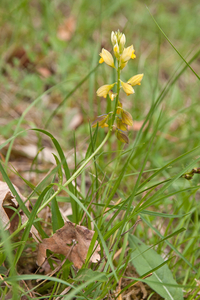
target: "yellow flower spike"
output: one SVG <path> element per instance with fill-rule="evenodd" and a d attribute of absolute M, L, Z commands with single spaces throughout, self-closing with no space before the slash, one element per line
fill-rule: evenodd
<path fill-rule="evenodd" d="M 97 96 L 106 98 L 108 93 L 109 93 L 109 92 L 113 87 L 116 83 L 113 84 L 108 85 L 104 85 L 102 86 L 97 90 L 96 94 L 97 92 Z"/>
<path fill-rule="evenodd" d="M 134 54 L 135 50 L 133 49 L 133 45 L 130 46 L 126 48 L 124 48 L 123 52 L 120 58 L 120 68 L 123 69 L 126 65 L 129 60 L 132 59 L 136 58 L 136 55 Z"/>
<path fill-rule="evenodd" d="M 117 93 L 113 93 L 113 92 L 111 89 L 108 94 L 112 102 L 117 95 Z"/>
<path fill-rule="evenodd" d="M 139 85 L 141 85 L 141 80 L 142 82 L 143 76 L 145 74 L 140 74 L 136 75 L 130 78 L 127 82 L 128 83 L 132 86 Z"/>
<path fill-rule="evenodd" d="M 128 125 L 132 126 L 133 125 L 133 121 L 132 117 L 130 113 L 124 110 L 122 110 L 121 114 L 122 118 L 122 122 Z"/>
<path fill-rule="evenodd" d="M 92 126 L 94 129 L 97 125 L 97 122 L 99 126 L 103 128 L 106 127 L 108 127 L 108 124 L 106 123 L 109 117 L 109 116 L 108 114 L 105 114 L 98 116 L 97 119 L 92 122 Z"/>
<path fill-rule="evenodd" d="M 99 63 L 103 63 L 104 62 L 108 65 L 114 68 L 115 68 L 114 61 L 113 57 L 110 52 L 103 48 L 101 53 L 99 54 L 101 57 L 99 61 Z"/>
<path fill-rule="evenodd" d="M 127 95 L 128 96 L 131 94 L 135 93 L 134 89 L 132 87 L 129 83 L 126 83 L 120 80 L 120 81 L 122 85 L 122 87 L 124 91 Z"/>
<path fill-rule="evenodd" d="M 125 132 L 117 128 L 116 133 L 117 139 L 124 143 L 128 144 L 129 143 L 129 139 Z"/>

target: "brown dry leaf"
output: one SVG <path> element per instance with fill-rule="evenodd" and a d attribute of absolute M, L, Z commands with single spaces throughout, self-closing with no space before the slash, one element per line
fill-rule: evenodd
<path fill-rule="evenodd" d="M 11 48 L 10 49 L 6 54 L 5 57 L 6 62 L 12 65 L 13 67 L 14 63 L 14 59 L 20 60 L 19 61 L 19 66 L 21 67 L 25 67 L 25 68 L 32 64 L 28 57 L 26 50 L 22 47 L 19 47 L 15 46 Z"/>
<path fill-rule="evenodd" d="M 14 213 L 14 210 L 13 210 L 8 207 L 4 207 L 10 205 L 11 206 L 17 209 L 19 205 L 15 198 L 15 197 L 11 192 L 8 186 L 5 182 L 0 181 L 0 215 L 1 221 L 3 226 L 6 226 L 5 229 L 9 229 L 11 233 L 12 232 L 14 231 L 16 226 L 18 225 L 19 219 L 18 215 L 17 214 L 9 224 L 9 221 L 11 217 Z M 21 198 L 24 202 L 26 200 L 24 196 L 20 193 L 19 189 L 13 184 L 13 185 Z M 25 216 L 23 214 L 23 212 L 21 212 L 22 217 L 24 220 Z M 22 222 L 24 221 L 23 219 Z"/>
<path fill-rule="evenodd" d="M 69 18 L 65 20 L 63 24 L 60 26 L 59 27 L 57 33 L 57 37 L 61 40 L 65 41 L 69 41 L 70 40 L 72 36 L 75 31 L 76 25 L 76 21 L 75 17 L 71 16 Z"/>
<path fill-rule="evenodd" d="M 37 263 L 40 267 L 44 263 L 46 256 L 46 250 L 48 249 L 56 253 L 64 255 L 71 261 L 73 262 L 75 267 L 79 269 L 81 268 L 86 258 L 87 254 L 92 238 L 95 232 L 86 228 L 87 227 L 76 225 L 68 221 L 61 229 L 57 230 L 55 234 L 51 237 L 43 240 L 43 242 L 39 245 L 38 252 Z M 100 256 L 97 252 L 101 250 L 99 244 L 96 248 L 97 241 L 95 245 L 96 249 L 92 256 L 91 255 L 90 261 L 95 263 L 100 260 Z"/>

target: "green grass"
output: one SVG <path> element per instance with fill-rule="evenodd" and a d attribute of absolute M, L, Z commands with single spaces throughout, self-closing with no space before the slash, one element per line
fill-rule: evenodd
<path fill-rule="evenodd" d="M 199 166 L 199 130 L 200 126 L 199 85 L 199 15 L 200 5 L 198 1 L 179 3 L 175 1 L 162 2 L 121 0 L 115 1 L 27 1 L 12 1 L 3 1 L 0 10 L 2 31 L 1 35 L 1 108 L 0 112 L 1 132 L 1 162 L 0 167 L 1 179 L 7 183 L 20 206 L 16 213 L 21 209 L 28 218 L 25 223 L 19 223 L 18 228 L 11 234 L 0 226 L 0 265 L 1 277 L 0 291 L 1 299 L 21 299 L 25 295 L 27 299 L 109 299 L 116 299 L 134 289 L 134 285 L 138 280 L 147 284 L 154 290 L 147 292 L 150 300 L 154 292 L 167 299 L 199 299 L 199 287 L 196 282 L 200 278 L 199 263 L 199 174 L 195 174 L 190 181 L 181 176 Z M 92 129 L 90 125 L 98 115 L 107 113 L 113 109 L 109 100 L 95 96 L 99 86 L 117 81 L 115 71 L 104 64 L 98 65 L 99 55 L 102 47 L 111 51 L 110 32 L 119 29 L 126 34 L 126 46 L 134 44 L 136 59 L 128 63 L 122 74 L 122 80 L 126 81 L 133 75 L 145 73 L 140 87 L 135 86 L 135 94 L 128 97 L 121 91 L 120 97 L 125 109 L 131 113 L 134 123 L 142 121 L 143 126 L 129 132 L 129 146 L 118 141 L 114 133 L 110 134 L 101 128 Z M 32 224 L 38 230 L 41 240 L 50 236 L 63 225 L 63 213 L 70 205 L 73 211 L 69 221 L 85 226 L 96 231 L 81 271 L 74 270 L 70 262 L 66 261 L 60 270 L 51 277 L 36 271 L 37 244 L 29 235 Z M 76 28 L 68 41 L 62 41 L 57 37 L 58 28 L 70 15 L 76 19 Z M 102 262 L 92 265 L 89 261 L 96 240 L 100 243 Z M 13 49 L 23 49 L 29 60 L 29 66 L 20 63 L 13 53 Z M 19 186 L 21 192 L 32 204 L 32 211 L 28 210 L 13 186 Z M 70 129 L 71 119 L 80 113 L 82 120 L 76 129 Z M 36 146 L 36 154 L 22 153 L 26 145 Z M 44 68 L 51 73 L 47 78 L 39 74 L 39 68 Z M 49 256 L 48 261 L 52 269 L 55 269 L 54 260 Z M 50 159 L 44 155 L 45 148 L 50 148 Z M 60 255 L 54 254 L 60 263 L 65 258 Z M 154 277 L 144 277 L 153 271 Z"/>

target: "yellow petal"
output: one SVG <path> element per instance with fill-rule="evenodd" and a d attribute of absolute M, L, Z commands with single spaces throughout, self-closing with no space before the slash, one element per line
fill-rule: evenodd
<path fill-rule="evenodd" d="M 123 69 L 128 61 L 132 58 L 133 60 L 136 57 L 134 53 L 136 51 L 133 49 L 133 45 L 130 46 L 126 48 L 124 48 L 123 52 L 120 58 L 120 65 L 121 69 Z"/>
<path fill-rule="evenodd" d="M 118 101 L 118 104 L 116 113 L 119 114 L 121 113 L 122 107 L 122 103 Z"/>
<path fill-rule="evenodd" d="M 120 130 L 122 130 L 126 132 L 127 130 L 127 124 L 123 123 L 122 119 L 118 117 L 117 118 L 116 120 L 117 126 Z"/>
<path fill-rule="evenodd" d="M 122 87 L 124 91 L 127 95 L 127 96 L 134 93 L 134 89 L 132 87 L 129 83 L 126 83 L 120 80 L 122 85 Z"/>
<path fill-rule="evenodd" d="M 100 64 L 104 62 L 103 58 L 101 57 L 99 60 L 99 62 Z"/>
<path fill-rule="evenodd" d="M 114 61 L 114 60 L 110 52 L 103 48 L 101 53 L 100 54 L 101 58 L 99 62 L 100 62 L 100 63 L 104 61 L 106 64 L 114 68 L 115 68 Z"/>
<path fill-rule="evenodd" d="M 108 94 L 112 102 L 117 95 L 117 93 L 113 93 L 113 92 L 111 89 Z"/>
<path fill-rule="evenodd" d="M 128 83 L 132 86 L 139 85 L 141 85 L 141 81 L 143 78 L 143 74 L 139 74 L 137 75 L 136 75 L 130 78 L 127 82 Z"/>
<path fill-rule="evenodd" d="M 109 93 L 109 92 L 113 87 L 115 84 L 114 82 L 114 84 L 106 85 L 101 86 L 97 91 L 96 94 L 97 92 L 97 96 L 106 98 L 108 93 Z"/>
<path fill-rule="evenodd" d="M 133 125 L 133 121 L 132 117 L 130 113 L 124 110 L 121 112 L 122 120 L 122 122 L 128 125 L 132 126 Z"/>
<path fill-rule="evenodd" d="M 104 114 L 99 116 L 92 122 L 92 126 L 94 129 L 97 125 L 97 122 L 99 126 L 103 128 L 106 127 L 108 127 L 108 123 L 107 125 L 106 122 L 108 119 L 109 115 L 108 114 Z"/>
<path fill-rule="evenodd" d="M 126 132 L 124 132 L 119 129 L 117 129 L 116 133 L 117 139 L 124 143 L 128 144 L 129 143 L 129 139 L 127 135 L 124 133 Z"/>

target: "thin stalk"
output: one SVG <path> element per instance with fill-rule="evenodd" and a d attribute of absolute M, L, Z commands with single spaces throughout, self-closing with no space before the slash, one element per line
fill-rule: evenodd
<path fill-rule="evenodd" d="M 120 72 L 121 70 L 119 65 L 119 61 L 118 60 L 118 65 L 117 74 L 118 78 L 117 79 L 117 95 L 115 103 L 115 107 L 114 109 L 112 121 L 112 126 L 114 123 L 117 110 L 118 103 L 119 99 L 120 85 Z"/>

